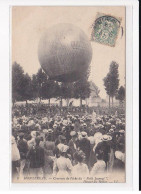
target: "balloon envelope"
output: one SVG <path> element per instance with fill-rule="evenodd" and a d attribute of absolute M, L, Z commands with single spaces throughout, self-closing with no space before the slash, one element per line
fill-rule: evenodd
<path fill-rule="evenodd" d="M 76 81 L 83 77 L 86 72 L 91 61 L 92 55 L 92 50 L 90 42 L 88 38 L 84 32 L 79 28 L 78 27 L 71 24 L 58 24 L 48 29 L 42 36 L 39 42 L 38 51 L 38 56 L 40 64 L 43 69 L 49 77 L 51 79 L 62 82 L 71 82 Z"/>

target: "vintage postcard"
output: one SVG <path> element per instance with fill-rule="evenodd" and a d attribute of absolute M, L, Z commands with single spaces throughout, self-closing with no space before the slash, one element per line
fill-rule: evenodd
<path fill-rule="evenodd" d="M 12 122 L 11 131 L 11 161 L 12 183 L 126 183 L 126 122 L 125 117 L 126 105 L 126 49 L 125 42 L 126 30 L 125 23 L 126 7 L 122 6 L 34 6 L 13 6 L 11 9 L 11 36 L 12 54 L 11 59 L 12 83 L 11 118 Z"/>

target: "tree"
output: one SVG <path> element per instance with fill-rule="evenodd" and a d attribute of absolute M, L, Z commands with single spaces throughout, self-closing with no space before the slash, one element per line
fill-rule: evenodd
<path fill-rule="evenodd" d="M 90 68 L 88 68 L 88 69 L 84 75 L 82 79 L 81 79 L 76 82 L 74 82 L 74 90 L 73 97 L 77 99 L 81 98 L 80 99 L 80 106 L 82 106 L 82 100 L 87 99 L 85 98 L 89 98 L 91 91 L 90 86 L 90 82 L 88 80 L 90 73 Z"/>
<path fill-rule="evenodd" d="M 21 88 L 24 77 L 24 72 L 21 66 L 16 62 L 14 62 L 12 66 L 12 96 L 13 106 L 15 102 L 21 100 L 22 96 L 21 92 Z"/>
<path fill-rule="evenodd" d="M 58 83 L 59 82 L 53 81 L 55 80 L 50 80 L 44 71 L 40 68 L 37 73 L 32 76 L 32 90 L 34 98 L 34 99 L 39 98 L 41 102 L 41 99 L 48 99 L 49 101 L 49 106 L 50 104 L 50 99 L 52 98 L 56 98 L 60 96 L 60 87 Z"/>
<path fill-rule="evenodd" d="M 116 62 L 112 61 L 110 65 L 109 72 L 105 78 L 103 79 L 105 88 L 106 91 L 109 96 L 109 108 L 110 106 L 110 98 L 112 98 L 112 107 L 113 105 L 113 99 L 114 97 L 117 93 L 118 88 L 119 84 L 119 77 L 118 68 L 118 64 Z"/>
<path fill-rule="evenodd" d="M 57 97 L 58 95 L 57 91 L 58 89 L 58 83 L 52 80 L 47 79 L 47 80 L 44 81 L 42 87 L 42 98 L 44 99 L 48 99 L 49 101 L 49 106 L 50 104 L 50 99 L 53 98 Z"/>
<path fill-rule="evenodd" d="M 74 83 L 72 82 L 62 82 L 60 85 L 60 99 L 65 99 L 67 102 L 67 107 L 69 104 L 69 99 L 72 98 L 73 98 L 74 94 Z"/>
<path fill-rule="evenodd" d="M 99 89 L 94 82 L 90 81 L 89 84 L 90 82 L 90 88 L 92 97 L 99 97 L 100 90 Z"/>
<path fill-rule="evenodd" d="M 79 99 L 80 97 L 80 106 L 82 106 L 82 100 L 83 100 L 89 97 L 91 92 L 90 88 L 90 84 L 86 78 L 85 76 L 84 78 L 74 83 L 74 98 Z"/>
<path fill-rule="evenodd" d="M 36 77 L 35 81 L 37 85 L 36 84 L 36 89 L 35 89 L 37 92 L 37 96 L 40 100 L 40 102 L 43 97 L 43 90 L 44 92 L 43 86 L 47 81 L 47 75 L 43 72 L 44 71 L 40 68 L 37 73 L 36 76 Z"/>
<path fill-rule="evenodd" d="M 118 91 L 117 94 L 116 99 L 120 101 L 121 105 L 125 99 L 125 88 L 122 86 L 121 86 Z"/>
<path fill-rule="evenodd" d="M 32 98 L 32 94 L 31 79 L 29 75 L 28 74 L 24 74 L 24 72 L 21 66 L 15 62 L 14 62 L 12 66 L 12 96 L 13 104 L 17 101 L 26 101 L 27 103 L 27 100 L 31 100 Z"/>
<path fill-rule="evenodd" d="M 109 109 L 110 107 L 110 74 L 108 73 L 106 77 L 103 79 L 106 92 L 108 94 L 109 98 Z"/>
<path fill-rule="evenodd" d="M 32 77 L 31 84 L 32 90 L 32 94 L 34 101 L 37 97 L 38 99 L 38 85 L 37 78 L 36 74 L 33 74 Z"/>
<path fill-rule="evenodd" d="M 20 89 L 21 99 L 21 101 L 26 101 L 26 104 L 28 100 L 32 100 L 33 99 L 32 90 L 31 80 L 30 76 L 26 73 L 27 74 L 24 74 Z"/>

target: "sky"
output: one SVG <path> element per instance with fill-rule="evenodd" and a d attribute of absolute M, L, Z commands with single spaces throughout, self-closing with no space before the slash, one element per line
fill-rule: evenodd
<path fill-rule="evenodd" d="M 54 25 L 60 23 L 70 23 L 76 25 L 82 29 L 90 39 L 92 30 L 92 25 L 99 14 L 107 14 L 115 17 L 120 19 L 123 30 L 123 37 L 121 34 L 121 27 L 119 30 L 115 45 L 116 46 L 112 47 L 98 43 L 94 41 L 91 41 L 92 51 L 93 51 L 92 60 L 90 66 L 90 73 L 89 80 L 94 82 L 100 90 L 100 97 L 105 99 L 107 95 L 103 84 L 103 79 L 109 71 L 109 66 L 112 61 L 116 61 L 119 65 L 119 73 L 120 85 L 125 85 L 125 51 L 125 7 L 95 7 L 97 6 L 85 7 L 53 7 L 39 6 L 41 7 L 24 6 L 22 7 L 18 6 L 16 7 L 12 7 L 12 59 L 12 63 L 15 61 L 23 67 L 24 72 L 29 74 L 30 76 L 38 71 L 40 67 L 37 51 L 40 38 L 44 31 Z"/>

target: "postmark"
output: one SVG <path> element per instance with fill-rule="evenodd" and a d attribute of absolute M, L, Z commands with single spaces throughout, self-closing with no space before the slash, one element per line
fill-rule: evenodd
<path fill-rule="evenodd" d="M 120 20 L 119 20 L 116 18 L 112 16 L 107 15 L 103 15 L 103 16 L 98 17 L 95 21 L 92 27 L 92 28 L 91 40 L 94 41 L 99 42 L 99 43 L 114 47 L 115 45 L 119 30 L 120 26 Z"/>

